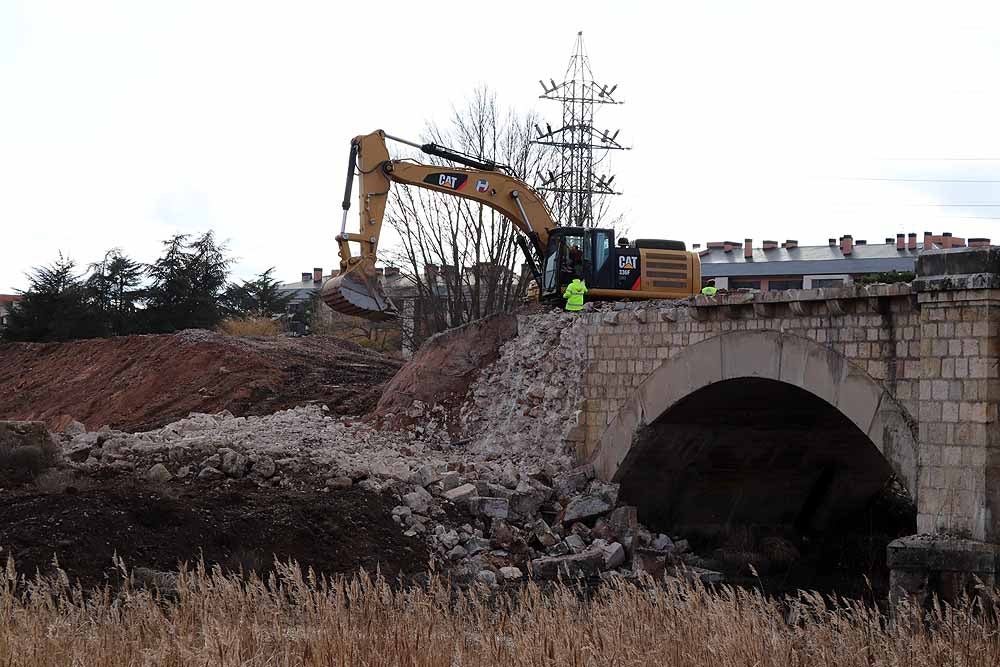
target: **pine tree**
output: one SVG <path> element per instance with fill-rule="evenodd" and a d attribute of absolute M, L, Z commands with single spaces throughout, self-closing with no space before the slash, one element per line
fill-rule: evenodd
<path fill-rule="evenodd" d="M 95 307 L 99 309 L 106 328 L 111 335 L 125 335 L 141 331 L 137 310 L 137 305 L 143 295 L 141 287 L 146 271 L 144 265 L 133 260 L 116 248 L 108 251 L 102 261 L 91 265 L 91 274 L 87 280 L 86 284 Z"/>
<path fill-rule="evenodd" d="M 253 280 L 245 281 L 240 284 L 231 284 L 227 289 L 224 299 L 228 311 L 237 316 L 271 317 L 285 313 L 292 294 L 282 294 L 279 288 L 281 283 L 273 278 L 274 266 L 257 275 Z"/>
<path fill-rule="evenodd" d="M 152 331 L 168 332 L 189 328 L 212 328 L 223 318 L 222 296 L 225 289 L 231 260 L 227 255 L 225 245 L 217 243 L 213 232 L 209 231 L 191 241 L 189 235 L 178 234 L 163 242 L 164 254 L 147 270 L 152 282 L 148 292 L 146 315 L 148 326 Z"/>
<path fill-rule="evenodd" d="M 94 307 L 82 277 L 76 273 L 75 261 L 61 254 L 51 265 L 33 268 L 27 275 L 29 286 L 28 290 L 21 292 L 24 298 L 13 307 L 8 319 L 8 325 L 3 332 L 3 339 L 13 341 L 33 341 L 46 342 L 98 337 L 106 334 L 99 309 Z"/>

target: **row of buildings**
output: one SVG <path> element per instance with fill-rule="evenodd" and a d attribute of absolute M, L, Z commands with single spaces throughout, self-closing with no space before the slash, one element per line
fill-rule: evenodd
<path fill-rule="evenodd" d="M 939 235 L 925 231 L 921 239 L 916 233 L 897 233 L 895 237 L 886 237 L 882 243 L 871 243 L 863 239 L 855 239 L 850 234 L 828 240 L 826 245 L 800 246 L 796 240 L 777 241 L 767 240 L 755 248 L 752 239 L 745 239 L 742 243 L 727 241 L 713 241 L 705 245 L 695 244 L 692 248 L 700 254 L 703 282 L 714 279 L 716 288 L 770 290 L 803 289 L 848 285 L 864 277 L 896 272 L 901 273 L 914 271 L 916 259 L 923 252 L 932 249 L 989 246 L 990 238 L 958 238 L 947 232 Z"/>

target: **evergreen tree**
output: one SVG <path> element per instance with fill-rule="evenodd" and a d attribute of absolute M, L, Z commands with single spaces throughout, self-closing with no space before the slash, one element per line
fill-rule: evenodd
<path fill-rule="evenodd" d="M 273 278 L 274 266 L 255 276 L 254 280 L 244 281 L 240 284 L 231 284 L 227 289 L 224 299 L 228 312 L 238 316 L 270 317 L 285 313 L 292 294 L 282 294 L 279 288 L 280 282 Z"/>
<path fill-rule="evenodd" d="M 214 233 L 209 231 L 191 240 L 189 235 L 178 234 L 163 242 L 164 254 L 147 270 L 152 282 L 148 292 L 146 314 L 149 330 L 166 332 L 189 328 L 213 328 L 223 317 L 222 298 L 226 286 L 230 260 L 226 253 L 226 247 L 215 240 Z"/>
<path fill-rule="evenodd" d="M 146 270 L 142 264 L 131 259 L 116 248 L 108 251 L 102 261 L 91 265 L 91 273 L 86 284 L 94 305 L 100 312 L 106 328 L 110 335 L 125 335 L 141 331 L 138 320 L 137 305 L 142 296 L 141 286 Z"/>
<path fill-rule="evenodd" d="M 29 289 L 22 292 L 23 300 L 14 305 L 8 319 L 8 325 L 3 332 L 3 339 L 13 341 L 60 341 L 104 336 L 106 332 L 99 309 L 94 308 L 84 281 L 76 272 L 75 261 L 60 254 L 58 259 L 50 265 L 35 268 L 27 274 Z"/>

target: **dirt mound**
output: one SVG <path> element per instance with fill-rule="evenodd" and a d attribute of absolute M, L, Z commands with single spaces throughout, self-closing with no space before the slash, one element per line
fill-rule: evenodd
<path fill-rule="evenodd" d="M 15 343 L 0 345 L 0 419 L 41 420 L 58 429 L 73 417 L 92 429 L 106 425 L 119 430 L 134 431 L 156 428 L 194 412 L 214 413 L 227 409 L 237 415 L 265 414 L 310 402 L 326 403 L 334 413 L 345 415 L 365 414 L 374 407 L 382 390 L 380 386 L 394 375 L 402 363 L 347 342 L 319 335 L 300 338 L 234 338 L 198 330 L 169 335 L 149 335 L 48 344 Z"/>
<path fill-rule="evenodd" d="M 377 567 L 388 577 L 425 570 L 428 556 L 422 540 L 404 536 L 389 514 L 394 502 L 384 496 L 355 489 L 335 493 L 299 492 L 259 489 L 249 484 L 242 488 L 191 488 L 156 491 L 134 482 L 116 486 L 105 482 L 100 489 L 54 494 L 6 494 L 0 506 L 0 561 L 12 555 L 20 572 L 32 577 L 36 570 L 50 572 L 54 555 L 72 580 L 78 580 L 85 586 L 100 585 L 115 578 L 113 557 L 116 552 L 129 567 L 143 567 L 159 571 L 176 570 L 179 561 L 194 563 L 202 556 L 207 564 L 235 570 L 266 572 L 275 560 L 293 559 L 322 573 L 349 573 L 361 568 L 373 573 Z"/>
<path fill-rule="evenodd" d="M 386 420 L 393 425 L 406 425 L 423 416 L 419 405 L 440 406 L 456 413 L 464 400 L 470 386 L 476 380 L 481 370 L 494 362 L 503 343 L 517 336 L 517 316 L 509 314 L 502 314 L 488 317 L 438 334 L 427 340 L 413 357 L 386 386 L 372 417 Z M 415 405 L 419 408 L 415 412 L 411 408 Z"/>

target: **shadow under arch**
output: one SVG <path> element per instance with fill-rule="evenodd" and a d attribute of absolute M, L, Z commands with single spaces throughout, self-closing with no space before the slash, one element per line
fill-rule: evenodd
<path fill-rule="evenodd" d="M 889 391 L 838 352 L 803 337 L 766 330 L 727 333 L 693 345 L 663 364 L 640 385 L 605 431 L 592 460 L 600 477 L 622 483 L 622 499 L 637 506 L 645 523 L 678 531 L 710 532 L 738 525 L 756 525 L 798 532 L 816 532 L 865 505 L 895 475 L 910 492 L 916 488 L 917 454 L 915 423 Z"/>

